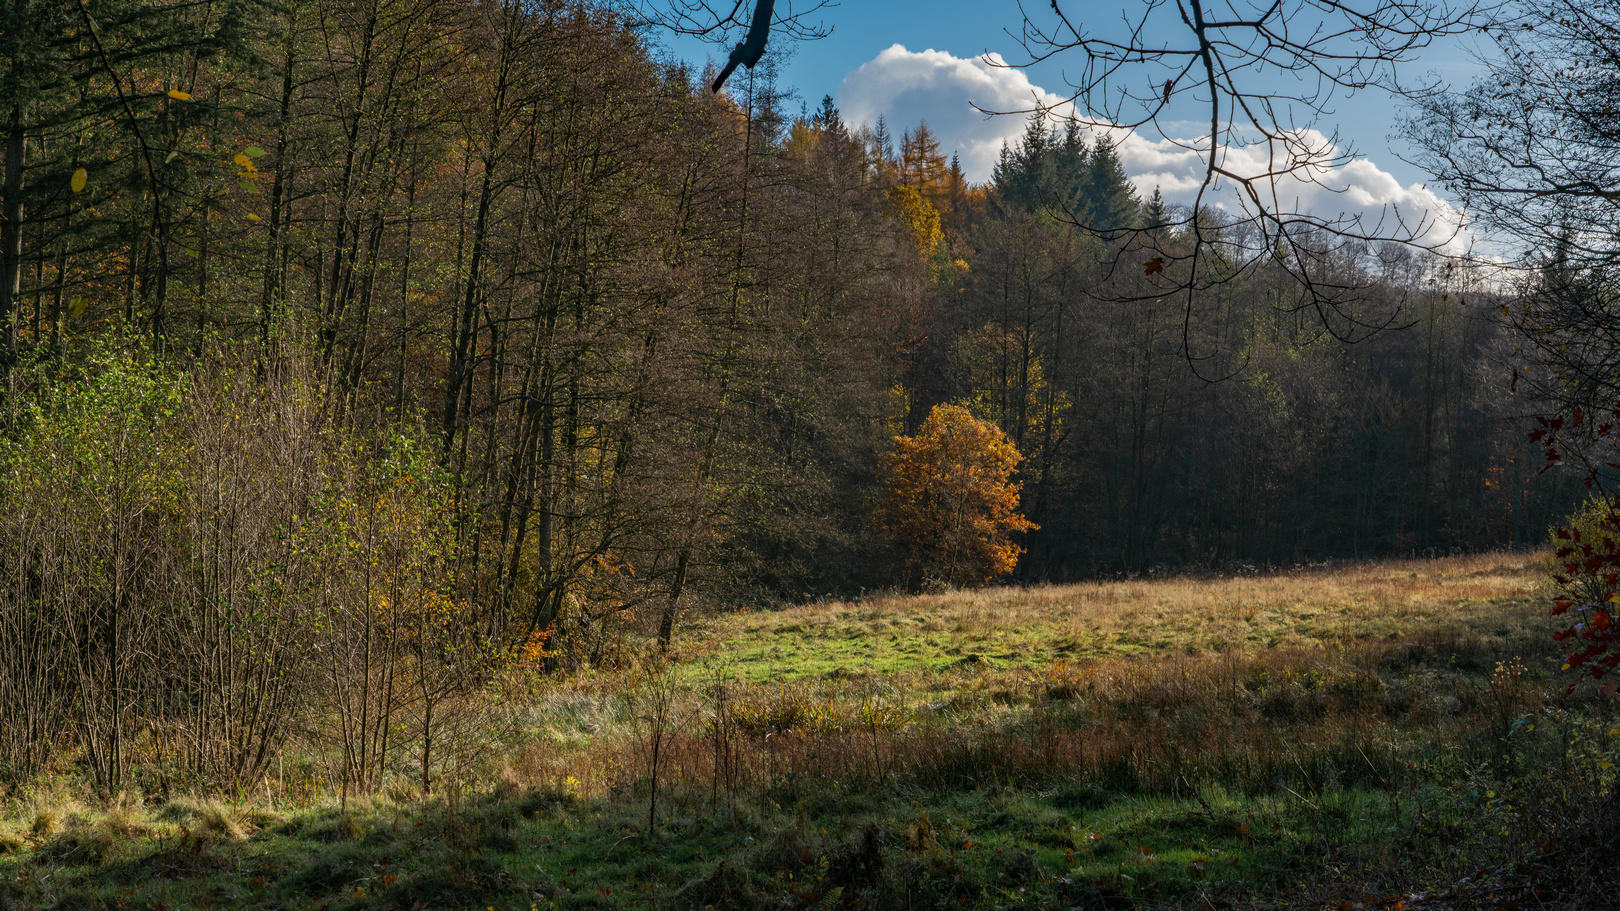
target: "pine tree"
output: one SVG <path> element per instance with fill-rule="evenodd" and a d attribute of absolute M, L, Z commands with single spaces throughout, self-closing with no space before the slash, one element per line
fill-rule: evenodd
<path fill-rule="evenodd" d="M 842 126 L 840 114 L 831 95 L 824 95 L 821 106 L 812 119 L 812 125 L 819 129 L 824 129 L 836 124 Z"/>
<path fill-rule="evenodd" d="M 1055 170 L 1056 159 L 1052 134 L 1038 111 L 1028 122 L 1024 135 L 1016 149 L 1010 150 L 1005 148 L 992 176 L 992 182 L 997 196 L 1008 209 L 1033 212 L 1056 201 Z"/>
<path fill-rule="evenodd" d="M 885 117 L 880 114 L 871 135 L 871 143 L 868 153 L 868 157 L 876 177 L 881 180 L 891 179 L 896 171 L 895 156 L 891 134 L 887 126 Z"/>
<path fill-rule="evenodd" d="M 1084 204 L 1089 178 L 1090 159 L 1089 150 L 1077 122 L 1071 118 L 1066 124 L 1062 137 L 1053 143 L 1053 153 L 1054 190 L 1065 214 L 1073 214 Z"/>
<path fill-rule="evenodd" d="M 851 167 L 860 162 L 862 156 L 857 139 L 851 134 L 831 96 L 825 95 L 821 107 L 811 120 L 811 126 L 820 133 L 822 140 L 820 146 L 824 155 L 829 157 L 840 170 Z"/>
<path fill-rule="evenodd" d="M 1165 201 L 1159 187 L 1156 185 L 1152 194 L 1142 210 L 1142 227 L 1148 230 L 1149 234 L 1156 238 L 1161 237 L 1168 232 L 1168 227 L 1171 217 L 1168 205 Z"/>
<path fill-rule="evenodd" d="M 951 157 L 947 174 L 947 185 L 949 192 L 950 208 L 954 210 L 967 192 L 967 182 L 960 161 L 959 152 L 953 152 Z"/>
<path fill-rule="evenodd" d="M 1133 186 L 1129 183 L 1112 141 L 1106 135 L 1099 138 L 1090 156 L 1085 196 L 1084 224 L 1098 232 L 1111 233 L 1130 227 L 1135 223 L 1140 205 Z"/>

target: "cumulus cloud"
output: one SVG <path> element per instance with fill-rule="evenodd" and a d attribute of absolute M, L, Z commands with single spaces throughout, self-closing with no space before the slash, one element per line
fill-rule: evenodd
<path fill-rule="evenodd" d="M 872 124 L 883 114 L 897 138 L 902 129 L 926 119 L 947 152 L 957 151 L 969 180 L 988 181 L 1003 144 L 1016 145 L 1025 130 L 1026 115 L 990 116 L 981 111 L 1029 111 L 1042 107 L 1056 123 L 1067 119 L 1075 110 L 1064 98 L 1030 82 L 1025 71 L 1004 66 L 997 55 L 964 59 L 936 49 L 914 52 L 897 43 L 845 76 L 837 97 L 846 122 Z M 1405 185 L 1367 159 L 1357 159 L 1311 175 L 1287 175 L 1275 181 L 1276 204 L 1284 211 L 1309 212 L 1322 219 L 1361 218 L 1364 229 L 1395 237 L 1407 230 L 1458 252 L 1469 238 L 1458 231 L 1460 212 L 1421 184 Z M 1208 138 L 1190 124 L 1164 124 L 1167 136 L 1185 130 L 1186 138 L 1151 137 L 1119 128 L 1108 130 L 1131 181 L 1145 197 L 1157 187 L 1171 203 L 1192 204 L 1203 181 Z M 1259 175 L 1268 171 L 1269 155 L 1265 145 L 1224 149 L 1222 166 L 1242 175 Z M 1205 198 L 1206 204 L 1241 212 L 1243 201 L 1228 186 Z M 1339 151 L 1318 131 L 1300 131 L 1294 139 L 1331 156 Z"/>
<path fill-rule="evenodd" d="M 926 120 L 947 151 L 957 151 L 969 180 L 987 181 L 1004 142 L 1015 145 L 1025 129 L 1023 116 L 990 116 L 980 111 L 1012 111 L 1058 106 L 1067 114 L 1069 109 L 1058 96 L 1032 84 L 1022 70 L 1005 67 L 998 55 L 965 59 L 937 50 L 913 52 L 896 43 L 846 76 L 838 92 L 838 104 L 845 119 L 852 124 L 874 124 L 880 114 L 886 116 L 896 134 L 920 120 Z"/>
<path fill-rule="evenodd" d="M 1322 220 L 1346 223 L 1358 219 L 1361 232 L 1389 237 L 1415 237 L 1453 253 L 1462 253 L 1471 237 L 1458 229 L 1462 213 L 1423 184 L 1404 185 L 1368 159 L 1339 160 L 1330 168 L 1310 167 L 1290 172 L 1274 163 L 1288 160 L 1284 152 L 1273 158 L 1266 145 L 1259 143 L 1242 147 L 1230 147 L 1222 151 L 1221 167 L 1247 177 L 1257 177 L 1277 169 L 1285 172 L 1255 186 L 1269 212 L 1309 213 Z M 1208 137 L 1152 140 L 1140 134 L 1118 129 L 1111 131 L 1123 166 L 1139 192 L 1145 195 L 1157 187 L 1170 202 L 1192 204 L 1203 181 L 1207 162 Z M 1341 150 L 1319 131 L 1307 130 L 1293 134 L 1293 140 L 1329 161 L 1337 160 Z M 1217 181 L 1214 194 L 1205 193 L 1204 202 L 1234 212 L 1248 211 L 1245 200 L 1230 186 Z"/>

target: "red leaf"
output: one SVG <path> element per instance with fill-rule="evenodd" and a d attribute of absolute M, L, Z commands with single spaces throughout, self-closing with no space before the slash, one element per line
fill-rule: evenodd
<path fill-rule="evenodd" d="M 1151 275 L 1164 272 L 1164 257 L 1155 257 L 1143 263 L 1144 275 Z"/>

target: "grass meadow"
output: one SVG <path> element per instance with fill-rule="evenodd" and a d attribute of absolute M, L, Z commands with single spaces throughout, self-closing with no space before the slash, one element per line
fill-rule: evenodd
<path fill-rule="evenodd" d="M 429 795 L 414 785 L 408 756 L 378 794 L 334 793 L 314 758 L 290 758 L 256 786 L 235 794 L 141 792 L 90 797 L 66 770 L 7 795 L 0 809 L 0 908 L 121 909 L 235 908 L 342 909 L 760 908 L 890 909 L 1613 908 L 1620 724 L 1611 699 L 1569 693 L 1540 586 L 1543 556 L 1501 553 L 1226 577 L 1192 577 L 870 598 L 691 618 L 669 660 L 626 659 L 570 678 L 505 678 L 456 711 L 464 722 L 447 742 L 455 772 Z"/>

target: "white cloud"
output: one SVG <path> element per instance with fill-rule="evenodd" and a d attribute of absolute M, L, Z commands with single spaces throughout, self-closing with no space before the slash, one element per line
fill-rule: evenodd
<path fill-rule="evenodd" d="M 1360 232 L 1388 237 L 1416 236 L 1456 254 L 1465 251 L 1470 236 L 1457 230 L 1461 212 L 1422 184 L 1401 185 L 1397 179 L 1365 158 L 1341 162 L 1330 168 L 1302 168 L 1256 185 L 1269 212 L 1306 213 L 1327 221 L 1360 219 Z M 1147 195 L 1157 186 L 1169 201 L 1187 204 L 1194 202 L 1207 166 L 1208 136 L 1186 140 L 1150 139 L 1140 134 L 1116 129 L 1113 134 L 1124 169 L 1140 192 Z M 1275 169 L 1266 145 L 1225 148 L 1220 165 L 1225 169 L 1244 176 L 1261 176 Z M 1217 193 L 1205 195 L 1205 202 L 1230 211 L 1244 211 L 1244 201 L 1226 182 L 1216 181 Z M 1296 133 L 1294 139 L 1331 160 L 1340 150 L 1321 132 L 1309 130 Z M 1279 149 L 1277 161 L 1288 161 L 1285 153 Z"/>
<path fill-rule="evenodd" d="M 1030 110 L 1037 105 L 1060 105 L 1063 99 L 1032 84 L 1022 70 L 1004 67 L 999 56 L 965 59 L 933 49 L 915 53 L 896 43 L 846 76 L 837 95 L 842 117 L 852 124 L 874 124 L 880 114 L 886 116 L 896 136 L 920 120 L 926 120 L 946 151 L 959 152 L 963 169 L 972 181 L 988 180 L 1004 141 L 1015 146 L 1024 129 L 1025 118 L 1017 115 L 989 116 L 974 108 L 992 111 Z"/>
<path fill-rule="evenodd" d="M 988 181 L 1003 144 L 1016 145 L 1025 130 L 1025 115 L 988 116 L 979 110 L 1022 111 L 1046 107 L 1056 121 L 1070 116 L 1074 108 L 1060 96 L 1030 82 L 1024 70 L 1002 66 L 999 56 L 965 59 L 937 50 L 914 52 L 897 43 L 845 76 L 837 98 L 845 120 L 853 124 L 874 123 L 882 113 L 895 133 L 926 119 L 947 152 L 957 151 L 969 180 Z M 1306 179 L 1304 174 L 1284 176 L 1275 181 L 1276 206 L 1283 211 L 1308 212 L 1325 219 L 1360 217 L 1365 230 L 1395 237 L 1407 230 L 1459 253 L 1469 238 L 1457 233 L 1458 210 L 1419 183 L 1405 186 L 1367 159 L 1355 159 Z M 1190 123 L 1167 123 L 1167 134 L 1185 129 L 1187 138 L 1154 138 L 1122 129 L 1110 130 L 1128 176 L 1144 196 L 1157 187 L 1171 203 L 1192 203 L 1203 181 L 1209 139 Z M 1269 168 L 1265 145 L 1225 149 L 1222 166 L 1238 174 L 1259 175 Z M 1294 139 L 1331 155 L 1337 152 L 1325 135 L 1312 130 L 1295 133 Z M 1204 201 L 1231 210 L 1242 209 L 1240 198 L 1228 188 Z"/>

